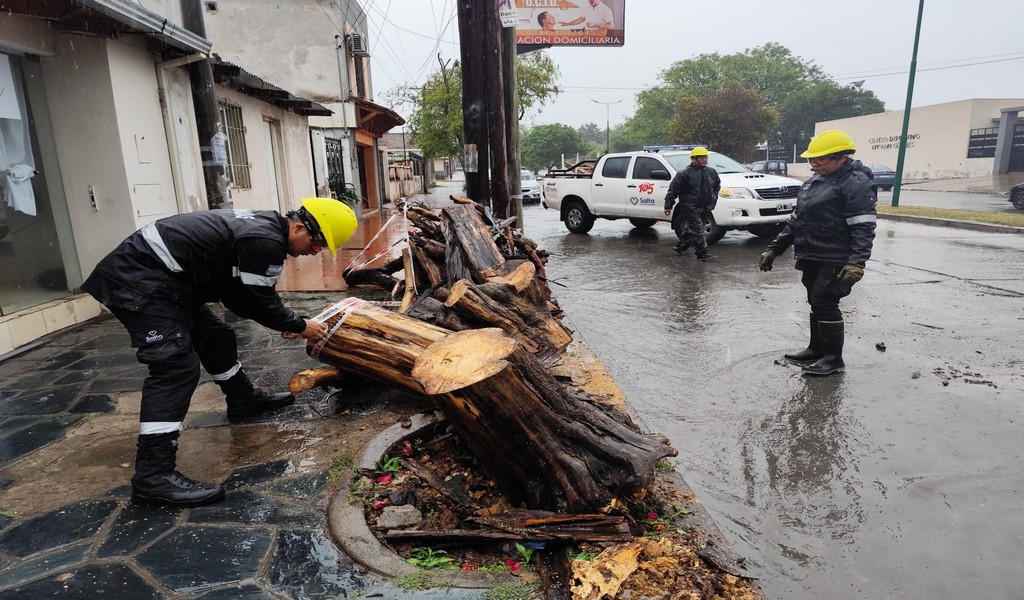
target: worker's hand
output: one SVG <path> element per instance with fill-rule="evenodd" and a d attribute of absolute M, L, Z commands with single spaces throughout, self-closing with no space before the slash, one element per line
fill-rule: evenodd
<path fill-rule="evenodd" d="M 765 272 L 771 271 L 773 267 L 773 262 L 776 255 L 772 250 L 767 250 L 760 254 L 759 261 L 759 266 L 760 270 Z"/>
<path fill-rule="evenodd" d="M 844 284 L 852 286 L 861 280 L 864 274 L 864 267 L 854 264 L 846 264 L 841 270 L 837 276 L 837 280 Z"/>
<path fill-rule="evenodd" d="M 314 342 L 319 341 L 327 336 L 327 327 L 325 324 L 309 319 L 305 319 L 306 326 L 302 333 L 292 335 L 301 336 L 301 337 Z"/>

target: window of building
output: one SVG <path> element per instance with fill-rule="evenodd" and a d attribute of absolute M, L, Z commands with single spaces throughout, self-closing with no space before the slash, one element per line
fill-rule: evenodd
<path fill-rule="evenodd" d="M 364 59 L 358 55 L 353 58 L 354 65 L 356 89 L 356 95 L 361 98 L 366 98 L 366 91 Z"/>
<path fill-rule="evenodd" d="M 224 126 L 227 137 L 225 144 L 227 161 L 226 169 L 226 176 L 234 187 L 247 189 L 251 187 L 250 166 L 245 141 L 245 129 L 242 118 L 242 111 L 240 106 L 222 101 L 219 108 L 221 121 Z"/>

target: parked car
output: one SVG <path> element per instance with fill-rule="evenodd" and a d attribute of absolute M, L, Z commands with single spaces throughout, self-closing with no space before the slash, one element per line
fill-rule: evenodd
<path fill-rule="evenodd" d="M 788 176 L 788 164 L 782 160 L 768 160 L 764 161 L 756 161 L 750 164 L 749 169 L 754 172 L 771 174 L 783 176 Z"/>
<path fill-rule="evenodd" d="M 872 171 L 874 175 L 873 182 L 878 189 L 885 191 L 891 190 L 894 186 L 896 173 L 893 169 L 881 164 L 869 164 L 868 166 Z"/>
<path fill-rule="evenodd" d="M 521 169 L 521 192 L 523 200 L 523 204 L 539 204 L 541 200 L 541 190 L 540 183 L 532 172 L 526 169 Z"/>
<path fill-rule="evenodd" d="M 1012 187 L 1009 194 L 1009 198 L 1015 208 L 1024 210 L 1024 181 Z"/>

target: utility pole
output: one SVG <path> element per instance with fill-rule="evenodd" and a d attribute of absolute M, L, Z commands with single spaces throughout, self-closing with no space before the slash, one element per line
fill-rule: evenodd
<path fill-rule="evenodd" d="M 486 79 L 485 92 L 489 149 L 491 160 L 490 178 L 491 187 L 492 209 L 497 218 L 502 219 L 510 217 L 509 176 L 506 136 L 506 119 L 502 53 L 503 39 L 498 4 L 498 0 L 484 0 L 484 7 L 485 66 Z"/>
<path fill-rule="evenodd" d="M 458 18 L 460 37 L 460 52 L 462 63 L 462 100 L 464 139 L 463 160 L 466 183 L 466 193 L 469 198 L 485 206 L 491 206 L 490 187 L 485 183 L 490 161 L 488 149 L 485 91 L 485 73 L 484 56 L 486 52 L 484 20 L 486 11 L 478 0 L 458 0 Z"/>
<path fill-rule="evenodd" d="M 899 206 L 899 199 L 905 162 L 906 147 L 908 136 L 909 124 L 912 106 L 913 90 L 916 72 L 917 58 L 921 27 L 924 4 L 924 0 L 920 0 L 919 4 L 909 77 L 905 108 L 896 167 L 896 174 L 892 194 L 891 205 L 895 207 Z"/>
<path fill-rule="evenodd" d="M 190 63 L 188 67 L 199 140 L 203 174 L 209 209 L 228 208 L 232 206 L 227 193 L 227 179 L 225 175 L 226 157 L 225 135 L 219 121 L 219 108 L 215 92 L 212 67 L 209 56 L 201 60 Z M 180 0 L 183 27 L 205 39 L 206 32 L 201 0 Z"/>
<path fill-rule="evenodd" d="M 516 228 L 524 230 L 523 208 L 521 182 L 521 170 L 519 140 L 519 107 L 518 103 L 516 61 L 517 54 L 516 33 L 515 27 L 503 27 L 502 36 L 502 64 L 505 116 L 505 128 L 509 186 L 512 200 L 511 211 L 516 217 Z"/>

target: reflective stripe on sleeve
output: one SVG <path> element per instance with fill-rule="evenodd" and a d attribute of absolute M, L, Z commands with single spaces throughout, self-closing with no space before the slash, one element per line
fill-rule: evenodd
<path fill-rule="evenodd" d="M 865 214 L 867 215 L 862 215 L 851 217 L 846 220 L 847 225 L 853 225 L 861 223 L 874 223 L 878 220 L 875 214 Z"/>
<path fill-rule="evenodd" d="M 139 431 L 140 435 L 147 435 L 169 433 L 182 430 L 182 422 L 141 422 Z"/>
<path fill-rule="evenodd" d="M 155 223 L 151 223 L 141 228 L 141 233 L 143 237 L 150 246 L 161 261 L 171 272 L 179 273 L 184 270 L 171 254 L 164 241 L 157 230 Z"/>
<path fill-rule="evenodd" d="M 273 287 L 277 284 L 278 277 L 271 277 L 239 271 L 238 276 L 243 284 L 248 285 L 269 287 Z"/>

